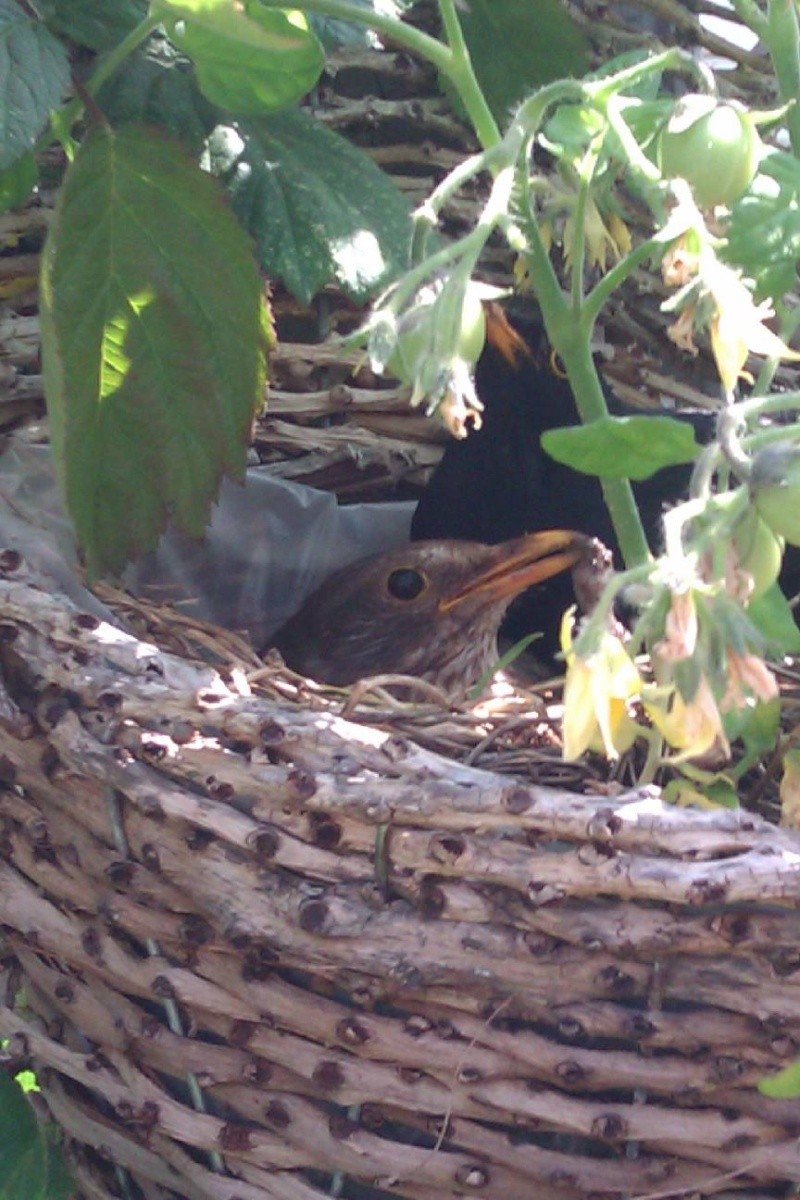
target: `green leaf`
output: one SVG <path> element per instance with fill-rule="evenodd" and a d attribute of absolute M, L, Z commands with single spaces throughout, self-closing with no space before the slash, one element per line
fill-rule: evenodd
<path fill-rule="evenodd" d="M 251 417 L 262 399 L 266 332 L 262 290 L 247 238 L 224 203 L 216 182 L 187 160 L 180 145 L 157 132 L 129 125 L 115 132 L 99 125 L 89 132 L 66 175 L 43 255 L 41 311 L 45 385 L 56 465 L 90 574 L 119 570 L 130 557 L 152 548 L 169 517 L 187 534 L 200 537 L 223 472 L 242 478 Z"/>
<path fill-rule="evenodd" d="M 560 0 L 502 0 L 471 0 L 458 14 L 476 75 L 494 115 L 504 126 L 511 111 L 529 91 L 558 78 L 585 74 L 588 63 L 587 42 Z"/>
<path fill-rule="evenodd" d="M 66 1172 L 59 1150 L 52 1136 L 38 1124 L 32 1108 L 17 1083 L 7 1075 L 0 1074 L 0 1200 L 65 1200 L 74 1193 L 74 1187 Z"/>
<path fill-rule="evenodd" d="M 408 204 L 393 182 L 364 154 L 302 111 L 288 110 L 242 126 L 243 143 L 233 130 L 222 128 L 211 137 L 212 167 L 225 175 L 234 209 L 255 240 L 260 261 L 270 276 L 280 276 L 300 303 L 307 303 L 323 284 L 334 278 L 348 294 L 361 303 L 407 265 L 411 231 Z"/>
<path fill-rule="evenodd" d="M 37 7 L 53 29 L 80 44 L 98 51 L 108 50 L 117 44 L 146 17 L 148 9 L 147 0 L 37 0 Z"/>
<path fill-rule="evenodd" d="M 152 9 L 163 17 L 171 41 L 194 61 L 200 87 L 209 100 L 223 108 L 236 113 L 255 113 L 282 108 L 297 101 L 317 83 L 324 63 L 322 48 L 303 15 L 295 10 L 263 10 L 256 0 L 157 0 Z"/>
<path fill-rule="evenodd" d="M 156 125 L 177 138 L 199 156 L 206 138 L 216 122 L 216 112 L 197 87 L 191 63 L 162 36 L 154 36 L 148 43 L 131 54 L 98 93 L 96 99 L 104 114 L 114 126 L 134 122 Z"/>
<path fill-rule="evenodd" d="M 725 732 L 729 740 L 742 739 L 747 754 L 758 757 L 774 749 L 780 726 L 780 718 L 781 708 L 780 701 L 777 697 L 773 700 L 759 702 L 750 707 L 746 707 L 730 709 L 725 712 L 723 718 Z"/>
<path fill-rule="evenodd" d="M 693 461 L 699 450 L 692 425 L 663 415 L 629 417 L 605 417 L 584 426 L 554 429 L 543 434 L 541 440 L 543 448 L 554 459 L 583 473 L 608 478 L 646 479 L 662 468 Z"/>
<path fill-rule="evenodd" d="M 31 148 L 47 123 L 51 110 L 60 104 L 69 85 L 69 67 L 66 51 L 41 21 L 30 16 L 13 0 L 0 0 L 0 162 L 0 169 L 6 169 Z"/>
<path fill-rule="evenodd" d="M 800 1060 L 796 1060 L 777 1074 L 759 1081 L 758 1090 L 765 1096 L 776 1099 L 794 1099 L 800 1096 Z"/>
<path fill-rule="evenodd" d="M 0 212 L 22 205 L 30 195 L 38 180 L 37 162 L 33 153 L 29 152 L 20 157 L 10 166 L 0 172 Z"/>
<path fill-rule="evenodd" d="M 777 582 L 771 586 L 762 596 L 751 602 L 747 609 L 747 616 L 765 639 L 767 651 L 772 655 L 796 654 L 800 652 L 800 630 L 794 619 L 793 610 Z"/>
<path fill-rule="evenodd" d="M 745 194 L 732 208 L 727 239 L 721 252 L 726 262 L 738 267 L 756 281 L 757 299 L 781 297 L 794 286 L 800 250 L 800 162 L 794 155 L 771 149 L 763 157 L 758 173 Z"/>

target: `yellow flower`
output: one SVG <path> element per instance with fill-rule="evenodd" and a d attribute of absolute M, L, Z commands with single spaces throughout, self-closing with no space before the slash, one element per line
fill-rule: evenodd
<path fill-rule="evenodd" d="M 640 693 L 642 684 L 638 671 L 619 638 L 607 631 L 602 634 L 598 649 L 586 658 L 576 655 L 572 648 L 572 626 L 574 610 L 570 609 L 563 618 L 561 628 L 561 643 L 566 657 L 567 667 L 564 689 L 563 755 L 566 760 L 577 759 L 588 749 L 604 752 L 608 758 L 615 759 L 633 743 L 638 729 L 627 712 L 627 702 Z"/>
<path fill-rule="evenodd" d="M 720 262 L 711 254 L 704 259 L 701 271 L 704 285 L 714 302 L 715 311 L 710 323 L 712 350 L 723 386 L 728 393 L 733 390 L 743 370 L 748 353 L 798 360 L 800 355 L 793 351 L 763 323 L 775 313 L 769 301 L 756 305 L 751 293 L 738 273 Z"/>
<path fill-rule="evenodd" d="M 702 676 L 697 690 L 691 700 L 687 701 L 676 690 L 672 694 L 672 703 L 668 709 L 652 701 L 644 703 L 647 713 L 656 728 L 668 744 L 679 752 L 679 759 L 701 756 L 716 747 L 727 757 L 730 753 L 730 747 L 723 727 L 721 714 L 708 681 Z"/>
<path fill-rule="evenodd" d="M 586 265 L 590 268 L 598 268 L 604 272 L 609 261 L 616 262 L 630 249 L 631 241 L 629 232 L 623 220 L 614 214 L 606 223 L 598 207 L 592 199 L 588 197 L 583 215 L 585 244 Z M 565 221 L 563 236 L 564 263 L 568 268 L 572 268 L 575 238 L 575 217 L 572 211 Z"/>

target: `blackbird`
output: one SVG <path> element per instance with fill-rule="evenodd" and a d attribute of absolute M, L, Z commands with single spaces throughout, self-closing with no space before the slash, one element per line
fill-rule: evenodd
<path fill-rule="evenodd" d="M 412 539 L 465 538 L 492 544 L 542 528 L 567 527 L 597 538 L 611 548 L 617 566 L 622 566 L 616 538 L 597 478 L 580 473 L 552 459 L 541 447 L 541 433 L 552 428 L 580 424 L 571 386 L 545 354 L 532 353 L 528 343 L 536 338 L 530 326 L 511 326 L 498 306 L 490 305 L 487 312 L 487 342 L 476 369 L 476 389 L 485 409 L 481 427 L 470 431 L 465 440 L 450 442 L 416 509 L 412 522 Z M 573 601 L 570 578 L 560 575 L 527 591 L 512 603 L 501 632 L 513 642 L 535 629 L 544 634 L 535 647 L 536 655 L 548 662 L 558 651 L 558 631 L 562 614 Z M 666 507 L 687 493 L 691 465 L 665 469 L 633 487 L 646 535 L 655 553 L 661 549 L 661 518 Z M 714 436 L 714 413 L 697 411 L 685 414 L 701 444 Z M 607 393 L 609 408 L 616 415 L 631 415 L 639 411 Z"/>
<path fill-rule="evenodd" d="M 272 639 L 290 667 L 321 682 L 344 686 L 369 675 L 393 673 L 415 676 L 430 681 L 455 698 L 463 696 L 497 661 L 496 641 L 499 624 L 512 598 L 529 586 L 565 570 L 592 552 L 590 540 L 569 530 L 544 530 L 492 546 L 457 540 L 425 541 L 363 559 L 331 575 Z"/>

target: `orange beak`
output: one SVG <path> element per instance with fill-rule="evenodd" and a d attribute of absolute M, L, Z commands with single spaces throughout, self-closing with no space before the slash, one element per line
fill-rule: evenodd
<path fill-rule="evenodd" d="M 529 534 L 497 547 L 499 558 L 498 562 L 475 577 L 457 591 L 443 598 L 438 605 L 439 611 L 446 612 L 468 598 L 479 594 L 488 601 L 509 600 L 531 585 L 541 582 L 572 566 L 582 558 L 591 547 L 592 541 L 588 536 L 568 530 L 547 530 Z"/>

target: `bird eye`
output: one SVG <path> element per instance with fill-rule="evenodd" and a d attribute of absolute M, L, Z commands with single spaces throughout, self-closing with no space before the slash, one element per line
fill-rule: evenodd
<path fill-rule="evenodd" d="M 390 573 L 387 580 L 387 589 L 390 595 L 399 600 L 408 601 L 416 599 L 427 587 L 427 581 L 424 575 L 415 569 L 409 568 L 400 568 Z"/>

